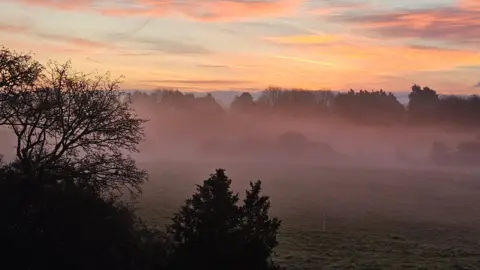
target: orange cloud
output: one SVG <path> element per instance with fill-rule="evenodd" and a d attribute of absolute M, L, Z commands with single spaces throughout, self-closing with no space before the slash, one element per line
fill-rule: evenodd
<path fill-rule="evenodd" d="M 329 5 L 331 6 L 315 9 L 314 9 L 308 12 L 309 14 L 320 15 L 332 15 L 344 13 L 344 12 L 353 10 L 358 9 L 362 9 L 369 8 L 371 4 L 367 3 L 342 3 L 344 4 Z"/>
<path fill-rule="evenodd" d="M 460 0 L 457 6 L 445 8 L 436 8 L 417 10 L 396 11 L 389 13 L 363 15 L 354 17 L 340 16 L 341 20 L 346 21 L 358 26 L 359 31 L 366 29 L 372 31 L 384 36 L 398 37 L 403 38 L 416 38 L 423 39 L 440 40 L 458 44 L 477 44 L 480 40 L 480 2 L 477 0 Z"/>
<path fill-rule="evenodd" d="M 338 41 L 338 37 L 337 37 L 333 35 L 303 35 L 299 36 L 295 36 L 273 37 L 266 37 L 265 39 L 272 42 L 283 44 L 321 44 L 330 43 L 336 41 Z"/>
<path fill-rule="evenodd" d="M 66 10 L 82 9 L 90 6 L 97 2 L 96 0 L 42 0 L 19 0 L 19 2 L 29 5 L 39 6 L 51 8 L 55 8 L 59 9 Z"/>
<path fill-rule="evenodd" d="M 195 4 L 180 5 L 176 7 L 178 11 L 194 19 L 204 21 L 219 21 L 240 19 L 262 17 L 272 17 L 282 15 L 291 15 L 295 13 L 297 8 L 304 1 L 298 0 L 256 1 L 229 0 L 227 1 L 202 1 L 200 4 L 200 1 Z"/>
<path fill-rule="evenodd" d="M 74 47 L 92 48 L 107 49 L 115 49 L 116 47 L 111 44 L 105 42 L 95 41 L 83 38 L 72 36 L 52 33 L 48 33 L 38 32 L 35 28 L 28 26 L 24 25 L 0 24 L 0 32 L 4 32 L 10 34 L 27 34 L 27 36 L 38 38 L 42 38 L 48 40 L 67 44 Z M 29 0 L 27 1 L 33 1 Z M 41 50 L 44 51 L 44 49 Z"/>
<path fill-rule="evenodd" d="M 459 7 L 463 9 L 469 9 L 480 10 L 480 1 L 476 0 L 460 0 Z"/>
<path fill-rule="evenodd" d="M 20 26 L 7 24 L 0 24 L 0 30 L 1 32 L 16 33 L 23 33 L 28 31 L 29 30 L 28 27 L 24 26 Z"/>
<path fill-rule="evenodd" d="M 313 36 L 301 37 L 297 36 L 283 37 L 271 37 L 266 40 L 284 45 L 291 49 L 289 53 L 287 49 L 283 58 L 298 62 L 317 64 L 328 64 L 333 68 L 349 70 L 363 70 L 373 72 L 392 72 L 423 71 L 447 69 L 453 68 L 457 66 L 480 65 L 480 53 L 472 50 L 453 50 L 424 46 L 392 45 L 379 45 L 377 41 L 369 41 L 347 36 L 335 35 L 331 36 Z"/>
<path fill-rule="evenodd" d="M 268 17 L 294 14 L 299 6 L 304 0 L 259 0 L 255 1 L 243 0 L 188 0 L 184 1 L 166 0 L 124 0 L 123 5 L 113 0 L 61 0 L 18 0 L 22 3 L 30 5 L 40 6 L 65 10 L 88 10 L 111 16 L 163 16 L 179 14 L 183 15 L 195 20 L 212 22 L 238 20 L 249 18 Z M 95 6 L 99 3 L 110 3 L 109 8 L 99 8 Z"/>

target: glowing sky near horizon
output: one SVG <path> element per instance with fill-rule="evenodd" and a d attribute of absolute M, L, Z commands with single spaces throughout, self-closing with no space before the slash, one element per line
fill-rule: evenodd
<path fill-rule="evenodd" d="M 82 71 L 109 71 L 116 76 L 123 74 L 125 78 L 123 88 L 140 89 L 174 88 L 191 91 L 232 90 L 258 90 L 271 85 L 312 89 L 382 89 L 390 91 L 407 91 L 414 82 L 447 93 L 480 93 L 480 0 L 216 0 L 0 0 L 0 44 L 17 51 L 35 53 L 35 57 L 44 64 L 50 59 L 58 61 L 71 60 L 75 68 Z"/>

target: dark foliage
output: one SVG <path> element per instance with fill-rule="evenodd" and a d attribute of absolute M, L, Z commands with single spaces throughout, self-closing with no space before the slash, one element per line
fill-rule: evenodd
<path fill-rule="evenodd" d="M 17 166 L 32 179 L 40 169 L 55 173 L 56 181 L 68 181 L 81 182 L 105 193 L 109 193 L 127 189 L 136 195 L 140 190 L 140 186 L 146 179 L 146 172 L 137 168 L 129 153 L 137 151 L 137 145 L 143 138 L 143 125 L 145 121 L 137 116 L 130 106 L 130 101 L 119 89 L 120 80 L 111 80 L 108 75 L 93 77 L 74 71 L 69 63 L 61 65 L 51 62 L 46 69 L 26 56 L 21 57 L 5 49 L 0 56 L 1 67 L 2 79 L 0 83 L 0 125 L 9 128 L 16 138 L 16 152 Z M 18 83 L 11 82 L 17 78 Z M 28 71 L 33 74 L 25 75 Z M 13 57 L 12 61 L 6 61 Z"/>
<path fill-rule="evenodd" d="M 332 109 L 334 112 L 348 119 L 362 123 L 377 124 L 389 124 L 398 123 L 402 121 L 404 110 L 403 105 L 399 103 L 395 96 L 391 93 L 384 92 L 383 90 L 370 92 L 361 90 L 358 92 L 351 90 L 349 92 L 337 94 L 333 100 Z"/>
<path fill-rule="evenodd" d="M 33 59 L 31 55 L 17 53 L 6 48 L 0 45 L 0 89 L 10 90 L 19 87 L 25 87 L 32 86 L 38 79 L 43 71 L 43 67 L 38 62 Z"/>
<path fill-rule="evenodd" d="M 238 205 L 239 197 L 230 189 L 231 181 L 225 174 L 225 170 L 219 169 L 201 185 L 197 186 L 197 193 L 187 200 L 185 204 L 172 220 L 173 224 L 168 227 L 168 234 L 172 242 L 173 251 L 168 265 L 174 269 L 271 269 L 275 267 L 269 260 L 274 247 L 278 245 L 276 238 L 281 223 L 278 219 L 269 217 L 268 212 L 270 205 L 269 198 L 261 195 L 261 182 L 251 183 L 242 206 Z"/>
<path fill-rule="evenodd" d="M 287 89 L 276 87 L 270 87 L 265 90 L 259 98 L 257 103 L 264 112 L 271 112 L 293 116 L 307 116 L 309 115 L 328 112 L 328 108 L 333 101 L 334 95 L 331 91 L 312 91 L 300 89 Z"/>
<path fill-rule="evenodd" d="M 158 113 L 168 113 L 187 112 L 201 115 L 202 116 L 213 116 L 220 113 L 220 114 L 224 112 L 223 108 L 216 101 L 210 93 L 209 93 L 202 97 L 196 97 L 191 93 L 183 93 L 177 90 L 157 90 L 150 94 L 139 92 L 135 92 L 130 95 L 132 102 L 136 108 L 140 109 L 143 107 L 148 107 L 157 109 L 156 111 L 150 112 L 153 116 Z"/>
<path fill-rule="evenodd" d="M 405 106 L 399 102 L 393 93 L 381 90 L 377 91 L 353 90 L 337 93 L 326 90 L 314 91 L 298 89 L 288 89 L 276 87 L 270 87 L 263 91 L 258 99 L 254 100 L 250 93 L 245 92 L 236 97 L 230 105 L 230 112 L 243 114 L 247 113 L 252 114 L 257 113 L 262 116 L 271 115 L 303 117 L 315 117 L 322 119 L 346 120 L 352 123 L 368 125 L 400 125 L 433 126 L 472 128 L 478 127 L 480 123 L 480 99 L 477 95 L 465 96 L 441 96 L 433 89 L 414 84 L 409 95 L 409 102 Z M 226 112 L 214 100 L 212 95 L 208 95 L 204 98 L 196 98 L 191 94 L 184 94 L 178 91 L 160 91 L 150 95 L 143 93 L 135 93 L 134 103 L 139 107 L 148 104 L 162 112 L 170 110 L 188 112 L 190 118 L 198 120 L 207 117 L 217 118 Z M 203 103 L 202 99 L 211 100 Z"/>
<path fill-rule="evenodd" d="M 135 215 L 132 205 L 120 200 L 117 191 L 130 190 L 134 196 L 139 194 L 141 185 L 146 178 L 146 172 L 138 169 L 134 161 L 128 154 L 137 151 L 137 145 L 143 138 L 143 120 L 137 117 L 131 107 L 130 96 L 137 102 L 166 105 L 173 109 L 193 110 L 201 115 L 219 115 L 224 111 L 211 94 L 198 98 L 175 91 L 158 92 L 151 96 L 139 94 L 125 96 L 118 88 L 119 82 L 106 76 L 90 77 L 73 71 L 69 63 L 62 65 L 52 63 L 46 69 L 29 56 L 0 49 L 0 125 L 8 127 L 16 137 L 16 156 L 9 165 L 0 164 L 0 251 L 2 255 L 2 265 L 14 269 L 89 269 L 150 270 L 157 269 L 262 269 L 273 268 L 268 261 L 277 242 L 276 237 L 281 221 L 268 216 L 269 198 L 261 195 L 261 182 L 252 183 L 242 206 L 238 205 L 238 197 L 230 189 L 231 181 L 221 169 L 203 184 L 182 209 L 173 219 L 174 223 L 169 229 L 169 239 L 160 231 L 147 225 Z"/>
<path fill-rule="evenodd" d="M 230 107 L 233 111 L 243 113 L 247 113 L 252 112 L 255 108 L 255 102 L 251 94 L 247 92 L 244 92 L 233 100 L 230 106 Z"/>
<path fill-rule="evenodd" d="M 410 123 L 419 124 L 438 124 L 435 122 L 438 118 L 439 108 L 439 96 L 436 91 L 427 87 L 420 88 L 422 87 L 416 84 L 411 87 L 411 92 L 409 95 L 408 114 Z"/>
<path fill-rule="evenodd" d="M 0 230 L 2 257 L 2 264 L 11 266 L 11 269 L 123 269 L 162 269 L 164 262 L 164 239 L 161 233 L 144 225 L 135 215 L 131 206 L 115 199 L 104 197 L 87 187 L 76 185 L 67 185 L 47 181 L 52 175 L 47 172 L 38 173 L 33 180 L 12 166 L 4 166 L 0 173 Z M 49 182 L 49 185 L 40 184 Z"/>
<path fill-rule="evenodd" d="M 472 127 L 478 126 L 480 123 L 480 117 L 479 119 L 480 111 L 480 97 L 473 95 L 468 97 L 452 96 L 446 96 L 440 97 L 438 107 L 438 113 L 439 121 L 453 125 L 457 126 Z"/>
<path fill-rule="evenodd" d="M 15 269 L 161 269 L 165 257 L 164 238 L 159 231 L 148 227 L 135 215 L 131 206 L 117 199 L 116 192 L 126 188 L 136 195 L 140 190 L 140 185 L 146 178 L 146 173 L 138 169 L 127 153 L 136 151 L 136 145 L 143 139 L 142 126 L 143 120 L 137 117 L 130 107 L 130 103 L 118 88 L 119 81 L 110 79 L 106 76 L 90 77 L 73 71 L 69 63 L 62 65 L 52 63 L 46 69 L 28 55 L 18 54 L 3 48 L 0 52 L 0 125 L 9 128 L 16 138 L 16 156 L 12 163 L 0 166 L 0 230 L 2 265 Z"/>

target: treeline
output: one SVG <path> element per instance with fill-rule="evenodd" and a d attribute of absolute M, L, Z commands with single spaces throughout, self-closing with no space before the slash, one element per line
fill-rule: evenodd
<path fill-rule="evenodd" d="M 0 248 L 3 268 L 24 270 L 37 269 L 105 270 L 219 269 L 248 270 L 280 269 L 272 260 L 273 249 L 278 245 L 277 236 L 282 221 L 269 216 L 270 199 L 262 194 L 261 181 L 251 182 L 242 199 L 230 188 L 231 182 L 224 170 L 219 169 L 200 185 L 194 193 L 171 219 L 171 224 L 162 229 L 147 223 L 135 214 L 134 204 L 148 175 L 146 171 L 139 169 L 130 154 L 139 150 L 137 146 L 144 138 L 144 119 L 138 117 L 131 103 L 119 89 L 119 81 L 105 76 L 93 77 L 74 71 L 69 63 L 42 65 L 28 55 L 16 53 L 0 46 L 0 128 L 8 130 L 15 139 L 13 160 L 0 160 Z"/>
<path fill-rule="evenodd" d="M 216 115 L 230 113 L 253 114 L 257 113 L 301 117 L 335 118 L 360 124 L 405 125 L 417 125 L 428 126 L 432 125 L 451 126 L 474 127 L 480 124 L 480 98 L 476 95 L 467 96 L 441 95 L 431 88 L 413 85 L 409 94 L 408 104 L 401 104 L 392 92 L 378 91 L 352 91 L 337 93 L 330 91 L 312 91 L 297 89 L 269 88 L 261 93 L 260 97 L 255 100 L 250 93 L 245 92 L 236 97 L 227 109 L 220 106 L 212 95 L 208 94 L 204 97 L 196 98 L 193 94 L 172 90 L 160 90 L 149 94 L 137 92 L 132 95 L 134 104 L 163 110 L 167 108 L 189 112 L 201 115 L 206 113 Z"/>

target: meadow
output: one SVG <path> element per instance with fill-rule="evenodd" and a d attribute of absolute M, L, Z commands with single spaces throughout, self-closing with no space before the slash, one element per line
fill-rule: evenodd
<path fill-rule="evenodd" d="M 193 193 L 196 184 L 201 183 L 217 167 L 225 168 L 233 181 L 232 186 L 242 196 L 250 181 L 259 179 L 263 182 L 265 194 L 271 196 L 272 206 L 271 213 L 284 221 L 279 238 L 280 244 L 276 251 L 276 260 L 288 269 L 480 269 L 480 184 L 478 172 L 468 172 L 422 169 L 398 169 L 321 166 L 301 164 L 260 163 L 194 162 L 162 162 L 154 164 L 145 163 L 140 164 L 149 171 L 150 181 L 146 184 L 138 205 L 138 213 L 149 221 L 161 226 L 166 224 L 185 199 Z"/>

